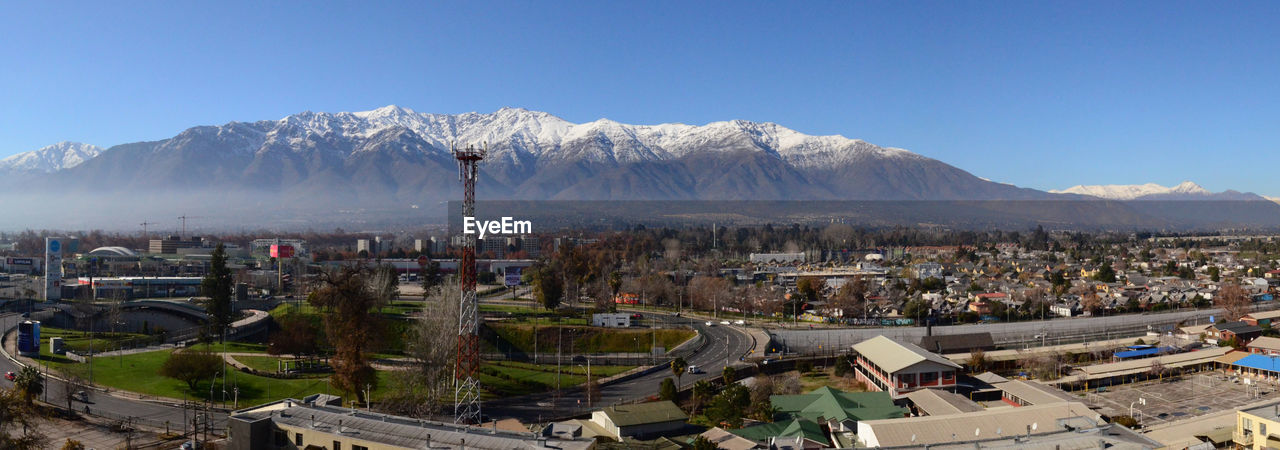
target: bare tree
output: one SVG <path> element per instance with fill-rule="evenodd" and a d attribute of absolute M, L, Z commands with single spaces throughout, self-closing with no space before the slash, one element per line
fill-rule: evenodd
<path fill-rule="evenodd" d="M 417 363 L 407 370 L 399 371 L 394 375 L 398 382 L 393 392 L 384 399 L 383 406 L 391 412 L 420 417 L 437 413 L 452 397 L 455 356 L 457 347 L 458 305 L 457 293 L 459 289 L 457 278 L 452 278 L 432 288 L 426 295 L 427 313 L 418 318 L 411 329 L 406 341 L 406 351 Z"/>
<path fill-rule="evenodd" d="M 1248 312 L 1251 300 L 1244 290 L 1239 285 L 1233 284 L 1224 284 L 1214 297 L 1214 303 L 1216 307 L 1223 309 L 1228 320 L 1237 320 Z"/>

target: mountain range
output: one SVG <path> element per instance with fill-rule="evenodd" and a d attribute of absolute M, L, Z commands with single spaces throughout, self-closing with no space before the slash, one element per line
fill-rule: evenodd
<path fill-rule="evenodd" d="M 104 150 L 87 144 L 63 143 L 0 160 L 7 183 L 51 194 L 91 196 L 102 201 L 190 204 L 196 199 L 226 203 L 225 208 L 317 210 L 441 210 L 438 204 L 461 197 L 456 163 L 449 150 L 454 145 L 488 146 L 478 185 L 478 198 L 510 200 L 689 200 L 1030 201 L 1109 199 L 1183 200 L 1187 199 L 1262 200 L 1257 195 L 1236 193 L 1211 194 L 1190 182 L 1169 189 L 1152 184 L 1138 187 L 1078 186 L 1061 191 L 1046 192 L 986 180 L 937 160 L 904 150 L 837 136 L 810 136 L 776 124 L 733 120 L 697 126 L 680 124 L 630 125 L 603 119 L 577 125 L 545 112 L 506 107 L 493 113 L 428 114 L 393 105 L 362 112 L 305 112 L 278 119 L 189 128 L 168 139 L 119 145 Z"/>

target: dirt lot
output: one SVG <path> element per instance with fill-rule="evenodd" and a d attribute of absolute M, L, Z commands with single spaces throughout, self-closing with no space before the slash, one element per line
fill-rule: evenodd
<path fill-rule="evenodd" d="M 1143 426 L 1149 426 L 1235 408 L 1262 400 L 1280 398 L 1280 387 L 1273 385 L 1247 385 L 1225 379 L 1221 373 L 1205 372 L 1199 374 L 1189 374 L 1180 378 L 1106 387 L 1106 392 L 1090 391 L 1085 397 L 1085 402 L 1091 406 L 1101 408 L 1102 413 L 1108 416 L 1129 414 L 1131 403 L 1133 408 L 1133 414 Z"/>

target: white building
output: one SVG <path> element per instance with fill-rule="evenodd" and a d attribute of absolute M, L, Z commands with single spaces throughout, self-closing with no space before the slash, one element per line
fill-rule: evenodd
<path fill-rule="evenodd" d="M 631 327 L 631 315 L 624 313 L 597 313 L 593 314 L 592 323 L 593 326 L 602 327 Z"/>

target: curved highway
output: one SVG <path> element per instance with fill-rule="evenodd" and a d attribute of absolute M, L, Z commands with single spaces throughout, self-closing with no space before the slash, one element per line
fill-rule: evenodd
<path fill-rule="evenodd" d="M 577 389 L 567 389 L 558 397 L 555 392 L 491 400 L 482 403 L 482 413 L 494 419 L 515 418 L 528 423 L 541 422 L 586 413 L 592 409 L 656 396 L 663 379 L 674 378 L 669 368 L 665 367 L 654 372 L 628 380 L 600 387 L 600 394 L 588 404 L 585 393 Z M 704 372 L 696 374 L 686 373 L 680 379 L 682 386 L 688 386 L 698 380 L 719 377 L 724 367 L 734 364 L 751 349 L 753 343 L 750 335 L 732 326 L 719 325 L 707 327 L 704 322 L 670 315 L 645 312 L 646 317 L 660 319 L 669 325 L 686 324 L 701 332 L 706 341 L 694 354 L 686 358 L 688 364 L 698 366 Z"/>
<path fill-rule="evenodd" d="M 78 400 L 73 402 L 74 407 L 82 413 L 87 405 L 91 414 L 115 419 L 134 418 L 144 425 L 160 428 L 168 421 L 171 428 L 175 432 L 182 429 L 184 422 L 184 411 L 182 405 L 125 398 L 86 388 L 89 394 L 88 404 Z M 51 404 L 66 407 L 64 393 L 67 385 L 59 379 L 48 377 L 46 381 L 47 396 L 41 396 Z M 22 319 L 18 313 L 0 314 L 0 333 L 15 327 Z M 0 372 L 19 371 L 21 366 L 7 357 L 0 357 Z M 215 411 L 212 413 L 214 428 L 220 432 L 225 429 L 226 414 Z M 0 385 L 12 387 L 13 383 L 0 377 Z M 189 427 L 192 410 L 185 410 Z"/>

